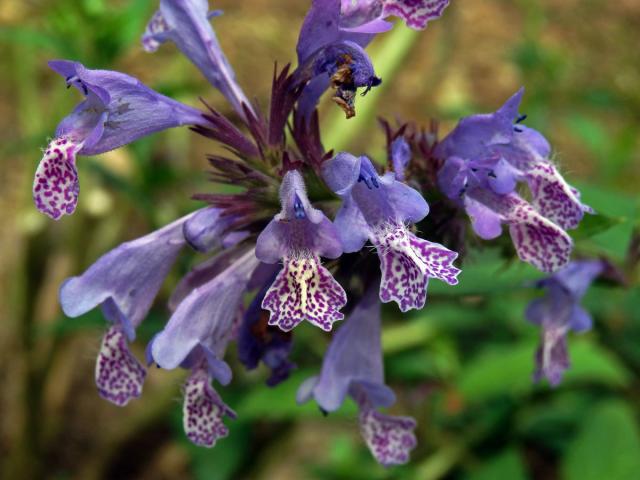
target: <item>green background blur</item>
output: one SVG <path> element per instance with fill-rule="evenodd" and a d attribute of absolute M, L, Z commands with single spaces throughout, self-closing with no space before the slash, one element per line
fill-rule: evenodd
<path fill-rule="evenodd" d="M 272 391 L 263 385 L 266 371 L 244 372 L 230 352 L 235 382 L 218 392 L 240 417 L 227 423 L 232 433 L 212 450 L 194 447 L 184 438 L 181 425 L 180 384 L 185 372 L 150 370 L 143 397 L 122 410 L 100 399 L 93 384 L 94 362 L 104 324 L 98 311 L 77 319 L 64 318 L 56 301 L 57 288 L 64 278 L 81 272 L 100 255 L 124 240 L 138 237 L 199 206 L 189 196 L 215 188 L 207 182 L 205 154 L 219 147 L 183 128 L 161 133 L 102 156 L 78 159 L 82 188 L 78 212 L 55 223 L 37 212 L 31 202 L 31 182 L 38 160 L 56 125 L 81 98 L 45 66 L 48 59 L 69 57 L 90 67 L 120 70 L 183 102 L 198 106 L 199 96 L 226 113 L 228 106 L 171 44 L 152 55 L 143 52 L 138 40 L 156 3 L 139 0 L 0 0 L 0 441 L 0 479 L 387 479 L 507 479 L 628 480 L 640 478 L 640 293 L 637 267 L 640 165 L 640 3 L 636 0 L 455 0 L 442 18 L 418 34 L 402 28 L 378 37 L 369 50 L 385 83 L 359 102 L 359 116 L 348 122 L 326 98 L 321 109 L 325 146 L 383 157 L 384 137 L 376 124 L 376 115 L 418 120 L 440 119 L 446 133 L 463 114 L 494 110 L 522 84 L 528 88 L 522 110 L 530 115 L 527 123 L 547 135 L 566 180 L 582 189 L 583 199 L 600 213 L 573 232 L 580 255 L 609 255 L 628 276 L 625 289 L 598 283 L 583 302 L 595 317 L 595 330 L 569 339 L 573 365 L 560 389 L 531 385 L 532 359 L 539 332 L 523 320 L 524 307 L 539 293 L 523 285 L 541 276 L 527 265 L 499 259 L 501 253 L 474 240 L 457 288 L 432 283 L 428 308 L 402 317 L 395 307 L 386 308 L 383 340 L 387 378 L 400 399 L 391 411 L 416 417 L 419 444 L 409 465 L 385 470 L 375 464 L 359 437 L 353 403 L 325 419 L 312 404 L 297 408 L 293 396 L 302 379 L 318 371 L 328 338 L 307 324 L 296 329 L 294 359 L 300 367 L 291 379 Z M 226 11 L 215 23 L 216 31 L 247 95 L 267 105 L 273 62 L 295 62 L 295 39 L 309 2 L 300 0 L 222 0 L 211 5 Z M 141 331 L 134 350 L 141 359 L 145 343 L 167 318 L 166 299 L 177 278 L 202 257 L 187 253 L 178 263 Z"/>

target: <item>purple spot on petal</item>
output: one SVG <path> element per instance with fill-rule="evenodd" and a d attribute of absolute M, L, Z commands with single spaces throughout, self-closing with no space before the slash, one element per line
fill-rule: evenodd
<path fill-rule="evenodd" d="M 289 331 L 305 319 L 311 323 L 327 331 L 331 330 L 333 322 L 344 319 L 344 315 L 339 311 L 347 302 L 346 294 L 340 285 L 326 268 L 322 266 L 317 255 L 301 256 L 294 257 L 284 257 L 283 267 L 265 296 L 261 307 L 271 312 L 269 324 L 278 326 L 284 331 Z"/>
<path fill-rule="evenodd" d="M 235 414 L 223 401 L 211 385 L 211 381 L 206 369 L 196 369 L 189 377 L 184 386 L 183 421 L 184 430 L 187 436 L 194 444 L 207 447 L 213 447 L 218 439 L 228 436 L 228 429 L 224 424 L 222 420 L 225 415 L 235 419 Z"/>
<path fill-rule="evenodd" d="M 72 214 L 76 208 L 79 191 L 79 186 L 75 160 L 77 152 L 82 148 L 82 144 L 77 144 L 63 137 L 52 141 L 45 153 L 36 171 L 33 186 L 33 199 L 38 210 L 56 220 L 66 214 Z"/>
<path fill-rule="evenodd" d="M 105 333 L 97 360 L 95 372 L 96 382 L 100 395 L 107 400 L 119 406 L 124 406 L 132 399 L 141 396 L 146 370 L 138 361 L 129 350 L 124 332 L 117 326 L 113 326 Z"/>
<path fill-rule="evenodd" d="M 409 453 L 416 445 L 416 438 L 413 432 L 416 426 L 415 420 L 410 417 L 396 417 L 382 414 L 372 409 L 364 409 L 360 414 L 360 421 L 361 433 L 373 455 L 380 464 L 387 466 L 407 463 L 409 459 Z"/>

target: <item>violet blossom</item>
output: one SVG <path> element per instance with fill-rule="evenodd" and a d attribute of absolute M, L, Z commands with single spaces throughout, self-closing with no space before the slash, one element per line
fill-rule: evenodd
<path fill-rule="evenodd" d="M 75 162 L 77 155 L 94 155 L 112 150 L 142 137 L 161 130 L 184 125 L 206 124 L 199 111 L 153 91 L 134 78 L 122 73 L 103 70 L 89 70 L 79 63 L 65 60 L 55 60 L 48 63 L 51 68 L 65 78 L 68 86 L 73 86 L 81 92 L 85 98 L 72 113 L 61 121 L 56 130 L 56 138 L 50 142 L 36 171 L 33 187 L 33 198 L 38 210 L 57 220 L 63 215 L 74 213 L 79 192 L 78 176 Z"/>
<path fill-rule="evenodd" d="M 403 312 L 412 309 L 419 309 L 425 306 L 428 278 L 436 278 L 452 285 L 457 284 L 457 276 L 460 270 L 452 265 L 458 254 L 441 245 L 421 239 L 409 230 L 408 225 L 420 221 L 428 214 L 429 206 L 420 193 L 396 179 L 395 173 L 390 172 L 380 177 L 368 157 L 356 157 L 343 151 L 323 165 L 323 177 L 328 186 L 344 200 L 335 220 L 345 252 L 355 252 L 360 250 L 368 239 L 375 247 L 379 256 L 382 275 L 380 287 L 380 297 L 383 302 L 395 301 Z"/>
<path fill-rule="evenodd" d="M 204 113 L 151 91 L 127 74 L 87 69 L 75 62 L 55 61 L 50 65 L 86 96 L 84 101 L 61 123 L 37 173 L 34 194 L 38 208 L 54 218 L 74 211 L 78 190 L 75 156 L 98 154 L 165 128 L 188 124 L 198 134 L 216 142 L 217 153 L 209 155 L 212 182 L 229 188 L 197 193 L 194 197 L 207 205 L 146 236 L 125 243 L 100 258 L 81 275 L 67 280 L 60 289 L 60 302 L 65 313 L 74 318 L 98 306 L 111 324 L 103 340 L 95 370 L 99 394 L 121 407 L 141 394 L 146 371 L 128 348 L 177 258 L 187 245 L 204 258 L 178 281 L 167 303 L 167 322 L 147 345 L 147 361 L 163 369 L 185 369 L 183 423 L 186 436 L 197 445 L 211 447 L 229 432 L 223 418 L 236 416 L 213 386 L 231 383 L 230 344 L 236 341 L 239 361 L 252 370 L 262 361 L 271 371 L 266 381 L 270 387 L 287 380 L 297 361 L 292 348 L 295 327 L 305 320 L 328 333 L 343 317 L 342 308 L 352 312 L 334 334 L 318 375 L 299 389 L 300 402 L 313 397 L 324 412 L 336 411 L 349 395 L 358 405 L 361 434 L 377 461 L 386 466 L 405 463 L 416 444 L 414 419 L 387 415 L 378 411 L 395 403 L 395 395 L 384 382 L 381 342 L 381 302 L 396 302 L 402 312 L 425 306 L 429 277 L 455 286 L 460 269 L 453 265 L 459 254 L 451 249 L 451 223 L 437 221 L 464 207 L 477 234 L 486 240 L 500 236 L 502 225 L 507 223 L 519 257 L 544 271 L 556 271 L 568 262 L 573 243 L 564 230 L 576 227 L 588 209 L 551 163 L 549 145 L 539 132 L 524 127 L 518 113 L 521 91 L 496 113 L 466 118 L 436 146 L 423 135 L 410 135 L 406 123 L 392 136 L 387 122 L 388 172 L 381 174 L 369 157 L 324 150 L 315 103 L 324 90 L 331 84 L 336 102 L 352 117 L 358 90 L 363 94 L 381 83 L 364 48 L 376 34 L 392 28 L 388 16 L 398 16 L 417 30 L 442 14 L 448 0 L 315 0 L 302 26 L 297 48 L 299 66 L 291 73 L 290 66 L 274 70 L 269 107 L 263 112 L 247 101 L 214 34 L 206 0 L 162 0 L 142 39 L 149 52 L 170 39 L 228 99 L 239 116 L 234 122 L 209 106 Z M 557 383 L 567 364 L 566 332 L 587 328 L 591 321 L 578 304 L 588 284 L 599 272 L 594 262 L 576 262 L 542 283 L 549 293 L 529 306 L 528 318 L 544 328 L 536 375 Z M 518 184 L 527 183 L 531 193 L 530 203 L 517 193 Z M 436 196 L 432 216 L 423 194 Z M 428 231 L 433 242 L 420 238 L 418 228 Z M 449 199 L 437 199 L 436 183 Z"/>
<path fill-rule="evenodd" d="M 253 108 L 235 79 L 235 75 L 232 68 L 223 52 L 210 22 L 211 17 L 218 16 L 221 12 L 209 12 L 207 0 L 161 0 L 159 10 L 155 12 L 148 24 L 142 39 L 143 48 L 150 53 L 156 51 L 159 45 L 167 41 L 172 41 L 181 51 L 188 58 L 196 65 L 209 82 L 223 94 L 241 117 L 246 118 L 245 108 L 253 115 Z"/>
<path fill-rule="evenodd" d="M 479 114 L 462 119 L 457 126 L 436 148 L 434 154 L 445 162 L 438 176 L 440 186 L 445 194 L 462 205 L 470 217 L 474 231 L 483 239 L 494 239 L 502 234 L 501 224 L 509 224 L 509 231 L 519 257 L 544 272 L 553 272 L 567 264 L 573 247 L 573 242 L 565 230 L 577 227 L 585 212 L 594 213 L 591 208 L 581 203 L 579 192 L 566 183 L 550 159 L 550 145 L 540 133 L 521 124 L 527 116 L 519 116 L 518 110 L 524 92 L 522 88 L 493 114 Z M 532 196 L 530 204 L 515 191 L 519 182 L 527 182 Z"/>
<path fill-rule="evenodd" d="M 306 65 L 311 57 L 324 57 L 326 63 L 333 63 L 336 69 L 327 76 L 316 71 L 299 102 L 302 112 L 306 117 L 312 112 L 320 96 L 331 84 L 336 91 L 332 98 L 345 112 L 348 119 L 355 115 L 355 97 L 358 88 L 363 87 L 365 95 L 371 88 L 380 84 L 381 80 L 373 74 L 373 67 L 370 67 L 371 76 L 358 78 L 352 72 L 372 63 L 363 50 L 377 34 L 390 30 L 393 25 L 385 19 L 391 16 L 398 16 L 412 29 L 424 29 L 429 21 L 439 18 L 449 3 L 449 0 L 437 0 L 433 1 L 421 0 L 414 1 L 400 0 L 313 0 L 311 7 L 303 23 L 296 48 L 299 66 Z M 339 44 L 354 44 L 359 47 L 362 54 L 355 57 L 348 54 L 337 57 L 331 55 L 331 46 Z"/>
<path fill-rule="evenodd" d="M 346 294 L 327 269 L 321 265 L 319 257 L 336 258 L 342 254 L 342 248 L 336 229 L 321 211 L 312 207 L 306 193 L 303 179 L 298 171 L 293 170 L 285 174 L 280 191 L 280 198 L 282 209 L 267 226 L 257 239 L 256 248 L 256 256 L 264 263 L 275 263 L 282 260 L 283 266 L 264 298 L 261 307 L 271 312 L 269 325 L 278 325 L 283 331 L 289 331 L 305 319 L 324 330 L 330 331 L 334 322 L 343 318 L 343 314 L 339 311 L 347 302 Z"/>
<path fill-rule="evenodd" d="M 545 289 L 545 295 L 541 298 L 532 301 L 527 308 L 526 315 L 527 320 L 541 327 L 541 343 L 535 355 L 536 367 L 534 378 L 536 382 L 546 377 L 552 386 L 556 386 L 560 383 L 564 372 L 570 367 L 567 345 L 567 335 L 569 331 L 582 332 L 591 329 L 592 321 L 590 314 L 580 306 L 580 301 L 593 281 L 604 269 L 604 263 L 599 260 L 583 260 L 572 262 L 551 276 L 538 282 L 538 286 Z"/>
<path fill-rule="evenodd" d="M 377 408 L 388 407 L 395 403 L 395 394 L 384 382 L 381 343 L 381 320 L 380 303 L 377 297 L 378 285 L 372 284 L 360 302 L 334 336 L 324 358 L 320 375 L 306 380 L 300 387 L 298 393 L 298 402 L 302 403 L 314 398 L 320 408 L 325 412 L 333 412 L 341 406 L 347 395 L 351 396 L 358 406 L 360 427 L 363 438 L 377 461 L 385 466 L 406 463 L 409 458 L 409 451 L 415 447 L 417 441 L 413 432 L 416 425 L 415 420 L 409 417 L 396 417 L 380 413 Z"/>

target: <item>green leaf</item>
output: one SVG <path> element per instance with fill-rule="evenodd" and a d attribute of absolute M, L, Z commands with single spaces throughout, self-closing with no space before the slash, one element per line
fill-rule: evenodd
<path fill-rule="evenodd" d="M 544 277 L 541 273 L 531 266 L 519 261 L 508 263 L 501 257 L 501 253 L 496 249 L 487 248 L 479 253 L 476 258 L 469 258 L 465 263 L 459 278 L 459 284 L 453 287 L 443 282 L 432 281 L 429 286 L 429 294 L 436 295 L 462 296 L 467 295 L 485 295 L 496 294 L 503 295 L 507 292 L 523 288 L 533 281 Z"/>
<path fill-rule="evenodd" d="M 536 386 L 532 383 L 533 361 L 536 344 L 532 342 L 522 342 L 511 346 L 490 346 L 482 353 L 472 359 L 470 363 L 464 367 L 458 382 L 458 387 L 463 396 L 470 402 L 480 402 L 492 397 L 501 395 L 518 396 L 529 393 L 535 388 L 550 388 L 545 385 Z M 569 346 L 571 365 L 564 378 L 563 385 L 577 384 L 587 382 L 600 384 L 615 388 L 624 387 L 628 385 L 632 376 L 618 360 L 601 347 L 585 339 L 578 339 L 570 335 Z"/>
<path fill-rule="evenodd" d="M 578 229 L 570 234 L 574 240 L 579 240 L 592 237 L 605 232 L 618 225 L 627 221 L 627 218 L 623 217 L 612 217 L 602 214 L 591 215 L 587 214 L 582 220 Z"/>
<path fill-rule="evenodd" d="M 611 401 L 599 405 L 586 417 L 582 430 L 569 447 L 564 460 L 563 471 L 567 480 L 632 480 L 638 478 L 640 470 L 640 438 L 634 413 L 628 405 L 618 401 Z"/>
<path fill-rule="evenodd" d="M 519 480 L 526 480 L 528 477 L 519 454 L 516 449 L 510 449 L 505 452 L 491 459 L 474 472 L 467 476 L 467 480 L 494 480 L 498 479 Z"/>
<path fill-rule="evenodd" d="M 213 449 L 202 448 L 184 441 L 191 455 L 196 480 L 231 480 L 237 478 L 237 473 L 246 460 L 250 452 L 246 446 L 251 444 L 251 428 L 247 422 L 228 422 L 229 436 L 218 441 Z"/>

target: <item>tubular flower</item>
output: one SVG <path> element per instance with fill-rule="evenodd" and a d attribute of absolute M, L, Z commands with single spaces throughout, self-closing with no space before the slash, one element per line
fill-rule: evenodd
<path fill-rule="evenodd" d="M 50 142 L 36 171 L 33 187 L 33 198 L 38 210 L 57 220 L 63 215 L 74 213 L 79 191 L 78 175 L 75 163 L 77 155 L 94 155 L 114 149 L 157 131 L 183 125 L 201 125 L 206 123 L 199 111 L 164 96 L 150 89 L 134 78 L 118 72 L 87 69 L 79 63 L 65 60 L 56 60 L 48 63 L 51 68 L 66 79 L 67 85 L 76 87 L 86 98 L 57 126 L 55 139 Z"/>
<path fill-rule="evenodd" d="M 332 323 L 343 318 L 343 314 L 339 311 L 347 302 L 346 294 L 327 269 L 321 265 L 319 257 L 336 258 L 342 254 L 342 248 L 336 229 L 321 211 L 312 207 L 307 197 L 302 177 L 298 171 L 293 170 L 286 173 L 280 191 L 280 198 L 282 209 L 267 226 L 257 239 L 256 256 L 264 263 L 275 263 L 282 260 L 283 266 L 264 298 L 261 307 L 271 312 L 269 325 L 278 325 L 283 331 L 289 331 L 305 319 L 326 331 L 331 331 Z"/>
<path fill-rule="evenodd" d="M 223 359 L 226 348 L 233 335 L 234 325 L 242 309 L 242 300 L 251 276 L 259 264 L 252 248 L 244 253 L 230 266 L 203 285 L 194 289 L 179 304 L 163 330 L 155 336 L 148 348 L 148 360 L 165 369 L 183 368 L 190 369 L 191 373 L 185 384 L 183 415 L 185 432 L 188 438 L 197 444 L 212 447 L 218 438 L 226 436 L 228 431 L 221 421 L 224 415 L 235 416 L 232 410 L 224 404 L 211 385 L 211 380 L 215 379 L 223 385 L 227 385 L 231 379 L 231 370 Z"/>
<path fill-rule="evenodd" d="M 103 313 L 112 325 L 104 336 L 96 364 L 96 383 L 101 396 L 118 405 L 125 405 L 133 398 L 141 396 L 143 383 L 146 373 L 144 368 L 129 351 L 128 342 L 135 340 L 135 330 L 146 316 L 156 295 L 185 242 L 182 235 L 182 227 L 191 216 L 186 216 L 157 231 L 138 239 L 123 244 L 103 256 L 82 275 L 68 279 L 60 289 L 60 302 L 65 314 L 71 317 L 77 317 L 100 305 Z"/>
<path fill-rule="evenodd" d="M 538 286 L 544 288 L 546 292 L 544 296 L 531 302 L 527 308 L 526 315 L 527 320 L 541 327 L 541 344 L 535 355 L 536 367 L 533 379 L 537 382 L 545 376 L 551 385 L 556 386 L 561 382 L 564 371 L 569 368 L 569 360 L 567 348 L 567 335 L 570 330 L 577 332 L 583 332 L 591 328 L 592 322 L 591 315 L 580 306 L 580 301 L 593 281 L 604 271 L 604 262 L 597 260 L 574 261 L 553 275 L 538 282 Z"/>
<path fill-rule="evenodd" d="M 370 450 L 378 462 L 385 466 L 406 463 L 409 457 L 409 451 L 416 446 L 416 439 L 413 433 L 416 423 L 411 417 L 394 417 L 377 412 L 377 408 L 391 406 L 395 401 L 395 395 L 384 383 L 380 335 L 381 331 L 380 303 L 377 297 L 377 285 L 372 285 L 341 328 L 336 333 L 325 355 L 320 376 L 307 379 L 301 386 L 298 392 L 298 402 L 304 403 L 313 397 L 321 409 L 326 412 L 333 412 L 339 408 L 347 395 L 351 396 L 358 405 L 360 412 L 359 418 L 361 433 Z"/>
<path fill-rule="evenodd" d="M 452 285 L 457 284 L 457 275 L 461 271 L 452 265 L 458 254 L 441 245 L 421 239 L 409 231 L 407 224 L 421 221 L 428 213 L 428 204 L 417 191 L 397 180 L 392 172 L 380 177 L 368 157 L 357 157 L 343 152 L 323 164 L 323 179 L 331 189 L 343 199 L 343 203 L 336 217 L 335 222 L 346 253 L 359 251 L 368 239 L 377 249 L 382 275 L 380 287 L 380 297 L 383 302 L 395 301 L 403 312 L 412 309 L 419 309 L 425 306 L 428 278 L 437 278 Z"/>
<path fill-rule="evenodd" d="M 373 74 L 373 67 L 369 77 L 350 82 L 345 82 L 351 75 L 352 70 L 356 69 L 362 65 L 371 63 L 367 56 L 364 62 L 348 57 L 331 58 L 329 46 L 337 44 L 354 43 L 364 49 L 377 34 L 390 30 L 393 25 L 385 19 L 391 16 L 400 17 L 412 29 L 424 29 L 429 21 L 440 17 L 450 0 L 429 1 L 425 0 L 409 1 L 403 0 L 314 0 L 302 26 L 297 45 L 298 62 L 301 66 L 306 64 L 310 58 L 320 56 L 335 64 L 338 73 L 332 72 L 329 78 L 317 73 L 306 88 L 301 99 L 300 106 L 305 116 L 310 115 L 323 92 L 331 85 L 336 89 L 333 99 L 345 112 L 348 119 L 355 115 L 355 95 L 359 87 L 365 88 L 363 95 L 372 88 L 380 84 L 381 80 Z"/>
<path fill-rule="evenodd" d="M 553 272 L 567 264 L 574 243 L 564 230 L 577 227 L 585 212 L 594 213 L 591 208 L 581 203 L 579 192 L 567 184 L 550 160 L 550 145 L 540 133 L 520 124 L 527 116 L 519 116 L 518 111 L 524 91 L 522 88 L 495 113 L 475 115 L 462 119 L 458 125 L 435 149 L 435 156 L 445 162 L 438 175 L 440 187 L 450 199 L 460 202 L 471 218 L 473 229 L 481 238 L 492 239 L 501 235 L 501 224 L 509 224 L 509 231 L 519 257 L 544 272 Z M 533 199 L 530 203 L 521 198 L 515 191 L 518 182 L 527 182 Z"/>
<path fill-rule="evenodd" d="M 194 63 L 211 84 L 223 94 L 241 117 L 245 118 L 245 108 L 252 114 L 252 108 L 244 93 L 235 80 L 235 75 L 232 68 L 222 50 L 209 19 L 220 14 L 219 11 L 208 13 L 208 0 L 161 0 L 159 10 L 155 12 L 148 24 L 142 39 L 143 48 L 149 52 L 154 52 L 163 42 L 172 41 L 180 49 L 182 53 Z"/>

